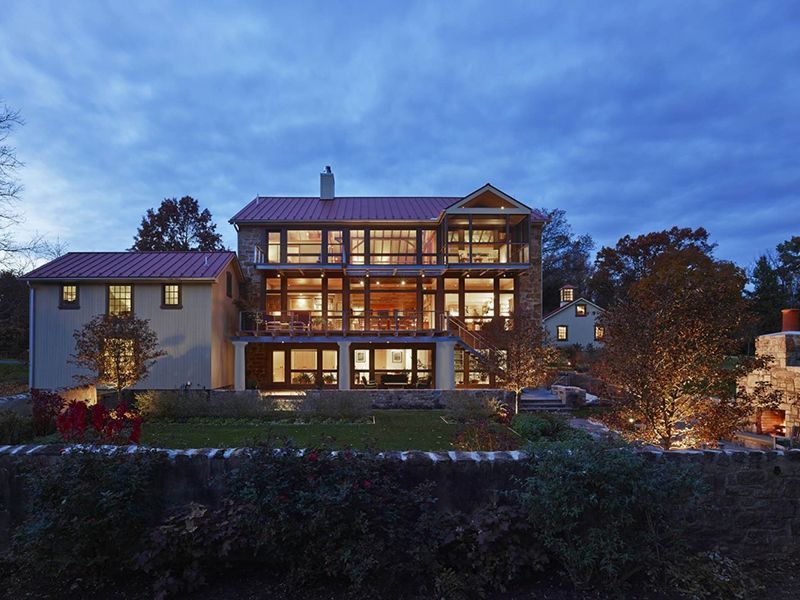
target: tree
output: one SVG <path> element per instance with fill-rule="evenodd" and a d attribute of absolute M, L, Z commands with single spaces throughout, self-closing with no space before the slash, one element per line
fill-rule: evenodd
<path fill-rule="evenodd" d="M 518 397 L 524 388 L 542 387 L 548 383 L 560 359 L 560 354 L 557 348 L 547 344 L 545 331 L 539 322 L 529 318 L 515 317 L 513 330 L 507 330 L 502 320 L 498 319 L 482 329 L 480 333 L 489 343 L 491 347 L 486 353 L 486 368 L 497 373 L 504 388 L 515 393 Z"/>
<path fill-rule="evenodd" d="M 203 251 L 224 250 L 221 235 L 216 232 L 216 226 L 208 209 L 200 211 L 197 200 L 189 196 L 185 196 L 180 199 L 168 198 L 163 200 L 157 211 L 149 209 L 142 220 L 131 249 L 135 251 L 181 251 L 198 250 Z"/>
<path fill-rule="evenodd" d="M 579 296 L 586 296 L 588 292 L 588 285 L 592 269 L 590 254 L 595 246 L 590 235 L 575 236 L 567 220 L 565 211 L 558 209 L 539 209 L 549 219 L 542 230 L 542 266 L 543 288 L 543 306 L 545 313 L 553 310 L 560 305 L 559 288 L 566 284 L 576 285 Z"/>
<path fill-rule="evenodd" d="M 151 330 L 148 320 L 139 319 L 129 313 L 116 315 L 98 315 L 90 321 L 81 329 L 74 332 L 75 350 L 70 362 L 88 371 L 88 375 L 82 374 L 76 375 L 74 379 L 83 384 L 102 384 L 116 390 L 119 401 L 123 390 L 135 384 L 146 376 L 158 358 L 166 354 L 159 346 L 157 335 Z"/>
<path fill-rule="evenodd" d="M 776 248 L 779 260 L 778 271 L 783 283 L 786 287 L 789 298 L 788 302 L 795 306 L 800 306 L 800 236 L 793 236 L 792 238 L 778 245 Z"/>
<path fill-rule="evenodd" d="M 781 309 L 788 307 L 790 303 L 790 295 L 782 280 L 778 265 L 773 257 L 769 254 L 764 254 L 758 258 L 751 272 L 750 279 L 752 290 L 745 292 L 756 320 L 753 333 L 757 335 L 779 331 L 781 327 Z"/>
<path fill-rule="evenodd" d="M 28 315 L 28 289 L 26 283 L 19 278 L 17 271 L 0 271 L 0 356 L 12 358 L 23 358 L 28 348 L 28 332 L 29 328 Z"/>
<path fill-rule="evenodd" d="M 750 371 L 764 367 L 768 358 L 731 358 L 737 351 L 748 324 L 749 313 L 742 293 L 746 280 L 745 274 L 730 262 L 716 260 L 709 255 L 710 248 L 705 242 L 706 233 L 691 235 L 693 241 L 659 253 L 641 252 L 648 257 L 637 271 L 642 277 L 637 281 L 631 281 L 602 318 L 605 329 L 605 345 L 599 367 L 602 379 L 620 392 L 613 411 L 617 424 L 636 423 L 636 431 L 621 426 L 622 433 L 668 449 L 677 444 L 687 446 L 710 440 L 704 438 L 698 423 L 713 400 L 721 412 L 717 419 L 733 412 L 753 414 L 757 400 L 752 395 L 736 394 L 737 382 Z"/>
<path fill-rule="evenodd" d="M 652 270 L 654 262 L 664 255 L 678 253 L 688 249 L 693 249 L 708 256 L 712 254 L 715 244 L 709 243 L 707 230 L 701 228 L 695 229 L 674 227 L 669 230 L 650 233 L 636 237 L 626 236 L 619 240 L 614 248 L 604 247 L 599 251 L 595 263 L 595 268 L 590 283 L 590 287 L 594 301 L 605 307 L 609 307 L 622 297 L 632 284 L 648 275 Z"/>

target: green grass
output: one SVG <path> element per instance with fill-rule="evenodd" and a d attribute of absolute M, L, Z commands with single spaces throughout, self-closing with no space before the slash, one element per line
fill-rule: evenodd
<path fill-rule="evenodd" d="M 28 377 L 28 368 L 27 364 L 5 363 L 0 363 L 0 396 L 10 395 L 27 391 Z"/>
<path fill-rule="evenodd" d="M 427 451 L 452 449 L 451 442 L 458 426 L 444 423 L 440 417 L 446 413 L 436 410 L 380 410 L 372 413 L 375 417 L 375 424 L 324 424 L 288 425 L 265 422 L 259 423 L 250 419 L 242 420 L 241 424 L 233 424 L 228 420 L 218 424 L 208 422 L 194 423 L 190 420 L 182 423 L 149 422 L 143 425 L 142 444 L 155 447 L 184 448 L 221 447 L 242 447 L 270 437 L 281 439 L 290 438 L 297 447 L 307 447 L 320 444 L 333 448 L 351 447 L 357 449 L 370 448 L 380 450 L 422 450 Z"/>

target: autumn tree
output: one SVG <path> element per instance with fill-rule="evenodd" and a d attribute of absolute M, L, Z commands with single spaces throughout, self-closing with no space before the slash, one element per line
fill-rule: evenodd
<path fill-rule="evenodd" d="M 547 385 L 556 369 L 560 358 L 558 349 L 546 343 L 546 334 L 539 321 L 531 318 L 515 317 L 513 330 L 506 329 L 504 320 L 499 319 L 489 324 L 481 330 L 480 335 L 487 341 L 490 348 L 485 351 L 486 368 L 497 373 L 499 379 L 504 388 L 515 393 L 518 398 L 523 389 L 541 387 Z"/>
<path fill-rule="evenodd" d="M 543 309 L 547 313 L 560 305 L 559 289 L 567 283 L 576 286 L 578 296 L 586 296 L 592 269 L 591 253 L 594 249 L 594 242 L 590 235 L 575 235 L 567 220 L 565 211 L 560 209 L 539 209 L 549 219 L 542 230 L 542 261 Z"/>
<path fill-rule="evenodd" d="M 184 196 L 179 200 L 172 198 L 164 199 L 157 210 L 149 209 L 141 222 L 131 250 L 138 251 L 186 251 L 195 250 L 206 251 L 223 250 L 222 237 L 216 231 L 209 209 L 200 210 L 197 200 L 189 196 Z"/>
<path fill-rule="evenodd" d="M 702 254 L 711 255 L 716 245 L 709 242 L 706 230 L 702 228 L 695 229 L 674 227 L 669 230 L 650 233 L 636 237 L 626 236 L 619 240 L 615 247 L 604 247 L 598 252 L 589 286 L 594 301 L 605 307 L 609 307 L 624 296 L 630 286 L 651 273 L 656 260 L 662 256 L 677 253 L 691 249 Z"/>
<path fill-rule="evenodd" d="M 136 318 L 133 314 L 105 314 L 96 316 L 73 334 L 75 341 L 75 352 L 71 357 L 71 362 L 89 373 L 76 375 L 74 379 L 83 384 L 104 385 L 116 390 L 118 400 L 121 400 L 121 391 L 132 386 L 145 377 L 158 359 L 166 354 L 160 347 L 157 336 L 150 327 L 148 320 Z"/>
<path fill-rule="evenodd" d="M 630 258 L 630 270 L 640 277 L 633 280 L 627 268 L 615 267 L 614 272 L 624 275 L 626 284 L 602 319 L 605 326 L 605 345 L 599 367 L 601 377 L 619 392 L 614 413 L 620 423 L 635 422 L 636 432 L 621 428 L 624 433 L 668 449 L 676 445 L 692 445 L 704 440 L 698 423 L 712 402 L 719 412 L 715 418 L 736 423 L 737 415 L 754 413 L 756 398 L 737 393 L 737 382 L 751 370 L 765 366 L 765 358 L 734 358 L 747 326 L 748 312 L 743 293 L 746 277 L 743 271 L 731 263 L 714 259 L 704 231 L 673 231 L 663 238 L 675 241 L 665 245 L 660 252 L 636 252 L 637 258 Z M 621 240 L 623 247 L 630 247 L 631 239 Z"/>

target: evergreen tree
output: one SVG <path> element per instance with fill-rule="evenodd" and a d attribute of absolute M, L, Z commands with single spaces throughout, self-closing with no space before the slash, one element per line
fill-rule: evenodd
<path fill-rule="evenodd" d="M 781 327 L 781 310 L 789 305 L 790 299 L 787 289 L 782 280 L 779 269 L 774 260 L 769 254 L 764 254 L 758 258 L 751 272 L 750 279 L 753 289 L 745 294 L 750 302 L 751 309 L 757 320 L 755 327 L 755 335 L 780 331 Z"/>

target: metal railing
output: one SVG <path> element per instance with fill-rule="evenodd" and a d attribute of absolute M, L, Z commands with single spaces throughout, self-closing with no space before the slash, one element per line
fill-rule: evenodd
<path fill-rule="evenodd" d="M 341 312 L 328 311 L 327 316 L 321 311 L 292 311 L 282 314 L 272 314 L 262 311 L 242 311 L 239 318 L 239 332 L 257 335 L 305 335 L 330 332 L 343 333 L 357 333 L 398 334 L 402 332 L 434 332 L 436 328 L 436 316 L 434 311 L 413 312 L 393 311 L 352 311 L 346 315 Z"/>

